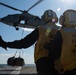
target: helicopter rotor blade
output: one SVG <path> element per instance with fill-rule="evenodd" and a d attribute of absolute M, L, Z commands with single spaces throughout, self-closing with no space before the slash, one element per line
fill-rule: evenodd
<path fill-rule="evenodd" d="M 21 10 L 8 5 L 1 2 L 0 1 L 0 5 L 2 5 L 6 7 L 10 8 L 17 11 L 24 12 Z"/>
<path fill-rule="evenodd" d="M 28 9 L 27 12 L 31 9 L 37 5 L 44 0 L 38 0 L 35 4 Z"/>

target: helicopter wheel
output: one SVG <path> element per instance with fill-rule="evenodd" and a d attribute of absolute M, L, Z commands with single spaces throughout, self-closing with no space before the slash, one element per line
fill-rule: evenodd
<path fill-rule="evenodd" d="M 19 30 L 18 26 L 17 28 L 16 26 L 16 30 Z"/>
<path fill-rule="evenodd" d="M 16 30 L 20 30 L 19 29 L 17 25 L 17 23 L 15 23 L 14 26 L 16 29 Z"/>

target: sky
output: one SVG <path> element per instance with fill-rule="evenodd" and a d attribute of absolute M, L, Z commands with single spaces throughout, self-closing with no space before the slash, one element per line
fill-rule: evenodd
<path fill-rule="evenodd" d="M 76 10 L 76 0 L 43 0 L 42 2 L 30 10 L 29 13 L 40 17 L 40 19 L 43 14 L 45 10 L 51 9 L 57 13 L 58 19 L 60 16 L 60 14 L 61 16 L 63 12 L 68 9 L 72 9 Z M 25 64 L 34 64 L 34 45 L 31 46 L 31 47 L 24 49 L 13 49 L 7 48 L 7 51 L 1 47 L 0 48 L 0 64 L 7 64 L 7 62 L 8 58 L 14 56 L 14 55 L 16 52 L 17 51 L 16 57 L 19 57 L 19 53 L 21 53 L 20 56 L 25 60 Z M 7 41 L 6 42 L 10 41 L 19 40 L 22 38 L 23 38 L 27 35 L 31 33 L 33 29 L 26 29 L 26 27 L 23 31 L 23 28 L 19 28 L 19 29 L 17 32 L 16 29 L 14 27 L 4 24 L 0 22 L 0 36 L 2 36 L 3 40 Z M 0 2 L 5 3 L 16 8 L 23 10 L 28 10 L 32 5 L 38 1 L 39 0 L 0 0 Z M 13 9 L 10 9 L 1 5 L 0 6 L 0 18 L 1 18 L 8 15 L 9 14 L 21 14 L 21 12 L 12 10 Z M 58 23 L 57 23 L 58 25 L 60 24 Z"/>

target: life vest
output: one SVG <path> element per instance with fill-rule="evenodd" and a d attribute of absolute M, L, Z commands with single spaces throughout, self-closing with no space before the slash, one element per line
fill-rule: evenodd
<path fill-rule="evenodd" d="M 48 57 L 48 50 L 44 48 L 44 44 L 47 42 L 51 42 L 49 41 L 52 39 L 58 29 L 59 29 L 59 27 L 55 25 L 47 25 L 39 27 L 39 36 L 38 40 L 35 45 L 35 53 L 34 54 L 35 62 L 42 57 Z M 51 38 L 49 37 L 53 37 L 52 38 Z M 52 32 L 53 33 L 51 33 L 51 32 Z M 51 34 L 51 36 L 50 35 Z"/>
<path fill-rule="evenodd" d="M 68 71 L 76 68 L 76 29 L 72 27 L 66 27 L 60 30 L 62 36 L 62 39 L 63 39 L 63 43 L 62 43 L 61 55 L 59 59 L 55 61 L 55 68 L 58 68 L 59 71 L 59 68 L 61 69 L 63 72 Z M 58 68 L 58 67 L 60 67 Z M 58 64 L 57 64 L 58 63 Z"/>

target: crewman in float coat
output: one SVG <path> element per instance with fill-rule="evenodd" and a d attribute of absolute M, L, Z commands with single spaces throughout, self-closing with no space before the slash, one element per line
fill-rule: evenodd
<path fill-rule="evenodd" d="M 60 16 L 60 18 L 59 22 L 62 26 L 62 28 L 58 31 L 57 32 L 55 37 L 52 42 L 51 42 L 47 45 L 50 45 L 48 47 L 50 48 L 47 48 L 51 51 L 50 47 L 52 46 L 53 52 L 52 51 L 54 58 L 55 62 L 54 66 L 55 64 L 55 69 L 59 72 L 57 73 L 62 73 L 59 75 L 76 75 L 76 11 L 72 9 L 68 10 L 67 10 L 63 13 L 64 14 Z"/>
<path fill-rule="evenodd" d="M 53 40 L 54 35 L 55 37 L 56 32 L 59 28 L 55 23 L 59 22 L 58 21 L 58 18 L 56 14 L 53 10 L 46 10 L 42 16 L 43 17 L 41 17 L 44 22 L 45 22 L 43 26 L 42 24 L 42 26 L 37 28 L 32 32 L 28 35 L 27 36 L 20 40 L 16 40 L 12 42 L 7 42 L 3 41 L 1 37 L 0 38 L 0 42 L 1 40 L 0 45 L 1 46 L 4 48 L 8 48 L 7 47 L 11 48 L 15 48 L 19 49 L 23 48 L 27 48 L 34 44 L 35 42 L 35 46 L 34 57 L 36 66 L 38 75 L 49 75 L 53 73 L 51 72 L 55 73 L 54 70 L 53 66 L 53 62 L 52 61 L 51 62 L 49 57 L 48 54 L 48 50 L 44 48 L 44 45 L 45 43 L 51 41 L 49 40 Z M 50 33 L 50 37 L 49 35 Z"/>

